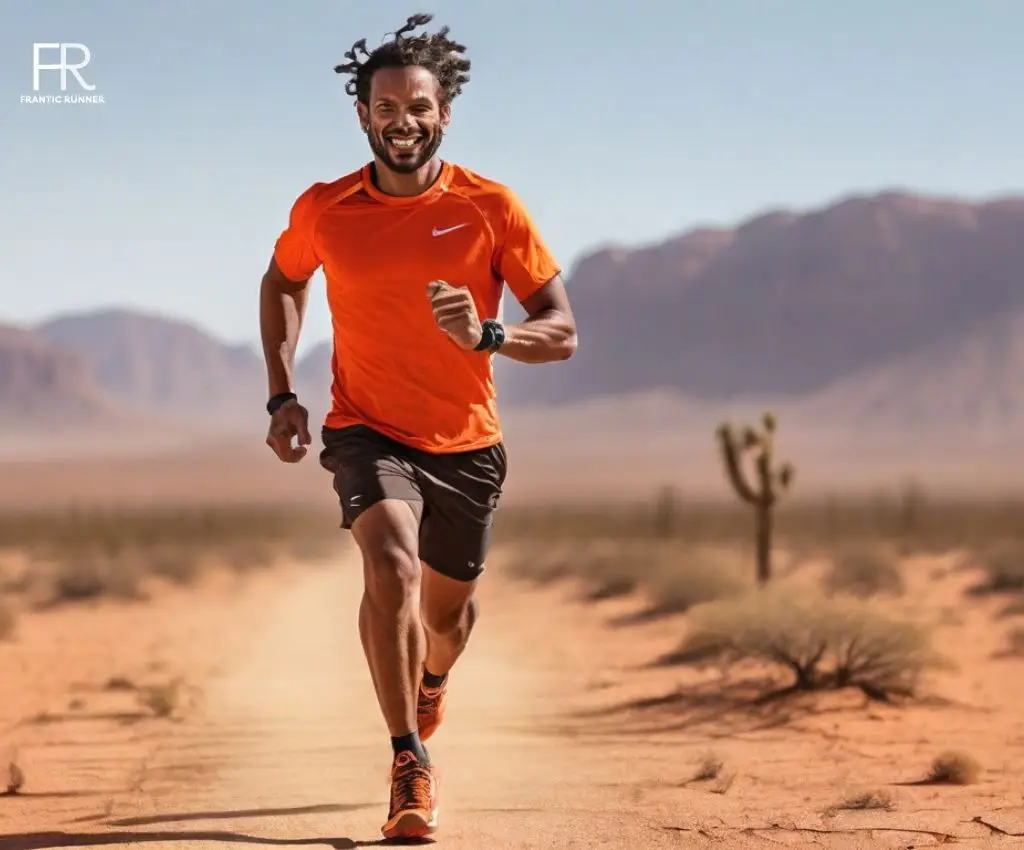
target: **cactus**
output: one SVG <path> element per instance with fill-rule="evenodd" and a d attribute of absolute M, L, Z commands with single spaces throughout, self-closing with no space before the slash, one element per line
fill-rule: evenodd
<path fill-rule="evenodd" d="M 718 428 L 717 435 L 728 480 L 736 494 L 754 508 L 755 526 L 757 579 L 759 584 L 764 584 L 771 578 L 771 562 L 774 509 L 779 499 L 792 485 L 795 473 L 793 466 L 788 463 L 778 464 L 774 455 L 774 438 L 777 425 L 774 414 L 765 412 L 762 420 L 763 428 L 759 431 L 749 426 L 738 432 L 727 422 Z M 752 455 L 756 484 L 751 484 L 743 467 L 743 455 Z"/>

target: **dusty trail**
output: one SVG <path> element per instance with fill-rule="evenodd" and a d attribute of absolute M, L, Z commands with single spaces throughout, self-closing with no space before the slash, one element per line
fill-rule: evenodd
<path fill-rule="evenodd" d="M 99 774 L 114 787 L 109 794 L 78 799 L 76 791 L 0 800 L 0 849 L 121 844 L 163 847 L 283 844 L 353 847 L 377 843 L 385 814 L 390 752 L 354 627 L 359 593 L 358 571 L 351 562 L 337 569 L 290 573 L 288 580 L 269 580 L 230 608 L 221 607 L 220 627 L 212 618 L 218 606 L 198 611 L 189 650 L 202 652 L 202 644 L 228 654 L 211 660 L 221 672 L 205 685 L 200 703 L 179 725 L 159 720 L 117 724 L 117 712 L 78 721 L 71 717 L 23 731 L 20 744 L 49 772 L 52 787 L 83 786 L 84 777 Z M 495 575 L 483 594 L 484 611 L 473 644 L 454 675 L 448 717 L 430 746 L 442 772 L 440 847 L 670 847 L 678 840 L 638 815 L 623 815 L 615 787 L 596 788 L 586 748 L 539 731 L 573 680 L 564 676 L 556 653 L 532 657 L 538 624 L 558 613 Z M 88 757 L 74 753 L 72 740 L 90 743 Z"/>
<path fill-rule="evenodd" d="M 283 846 L 361 847 L 378 843 L 386 808 L 389 749 L 354 627 L 360 591 L 359 570 L 351 560 L 325 569 L 292 569 L 160 595 L 148 605 L 116 605 L 27 616 L 16 644 L 0 648 L 0 745 L 16 744 L 30 776 L 22 795 L 0 799 L 0 850 L 36 850 L 72 846 L 220 847 Z M 840 793 L 866 785 L 892 787 L 914 778 L 933 745 L 921 736 L 934 715 L 816 703 L 807 714 L 747 721 L 726 714 L 688 727 L 677 705 L 659 698 L 679 683 L 672 671 L 638 668 L 676 643 L 681 625 L 673 620 L 627 629 L 609 628 L 619 601 L 586 608 L 563 589 L 538 590 L 508 581 L 497 565 L 482 586 L 482 614 L 470 648 L 453 675 L 449 715 L 429 748 L 442 771 L 441 828 L 435 846 L 449 848 L 609 848 L 810 846 L 836 848 L 1014 845 L 1024 831 L 1020 784 L 1009 767 L 1020 747 L 1024 725 L 992 730 L 991 749 L 1008 760 L 978 789 L 898 788 L 898 810 L 820 814 Z M 118 672 L 141 681 L 178 674 L 197 687 L 197 700 L 178 723 L 140 713 L 131 694 L 96 687 Z M 711 748 L 726 761 L 726 773 L 713 783 L 686 784 Z M 971 711 L 955 721 L 976 736 L 984 731 L 982 712 Z"/>

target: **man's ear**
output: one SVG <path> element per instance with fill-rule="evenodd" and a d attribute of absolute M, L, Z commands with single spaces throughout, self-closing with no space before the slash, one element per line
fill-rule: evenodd
<path fill-rule="evenodd" d="M 363 132 L 368 132 L 369 128 L 369 114 L 368 107 L 360 101 L 356 101 L 356 109 L 360 126 Z"/>
<path fill-rule="evenodd" d="M 451 104 L 446 104 L 441 107 L 440 113 L 442 130 L 447 130 L 451 120 Z"/>

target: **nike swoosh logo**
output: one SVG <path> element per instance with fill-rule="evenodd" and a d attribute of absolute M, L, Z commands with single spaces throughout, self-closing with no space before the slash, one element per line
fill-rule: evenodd
<path fill-rule="evenodd" d="M 432 233 L 433 236 L 436 237 L 446 234 L 464 227 L 468 225 L 468 223 L 464 223 L 443 229 L 433 228 Z"/>

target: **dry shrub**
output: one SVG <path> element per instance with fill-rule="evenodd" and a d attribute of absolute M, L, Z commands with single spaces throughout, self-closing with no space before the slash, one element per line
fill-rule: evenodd
<path fill-rule="evenodd" d="M 1019 541 L 1003 541 L 990 547 L 979 555 L 979 565 L 986 574 L 985 580 L 975 588 L 975 592 L 991 593 L 1019 591 L 1024 590 L 1024 544 Z"/>
<path fill-rule="evenodd" d="M 321 555 L 344 544 L 344 537 L 338 533 L 336 515 L 313 511 L 242 504 L 213 506 L 71 509 L 0 513 L 0 552 L 9 552 L 28 565 L 15 582 L 3 576 L 4 590 L 25 593 L 41 601 L 42 606 L 112 596 L 130 599 L 141 598 L 140 589 L 144 580 L 153 577 L 182 585 L 192 582 L 208 564 L 227 564 L 239 570 L 271 564 L 282 554 L 290 556 L 313 552 Z"/>
<path fill-rule="evenodd" d="M 887 789 L 876 789 L 855 794 L 842 800 L 825 811 L 827 817 L 835 816 L 839 811 L 872 810 L 894 811 L 896 807 L 896 801 L 891 791 Z"/>
<path fill-rule="evenodd" d="M 581 558 L 580 552 L 589 543 L 570 540 L 543 541 L 528 539 L 509 546 L 508 568 L 517 575 L 541 585 L 567 578 L 579 569 Z"/>
<path fill-rule="evenodd" d="M 981 774 L 981 765 L 972 755 L 963 751 L 950 750 L 939 754 L 933 761 L 930 768 L 927 781 L 932 783 L 941 784 L 969 785 L 977 782 Z"/>
<path fill-rule="evenodd" d="M 184 694 L 184 688 L 182 679 L 176 679 L 169 682 L 143 687 L 138 692 L 139 703 L 158 717 L 164 718 L 172 716 L 182 705 Z"/>
<path fill-rule="evenodd" d="M 107 596 L 125 599 L 141 599 L 139 587 L 142 571 L 138 562 L 127 554 L 123 553 L 112 554 L 99 551 L 86 551 L 79 554 L 64 552 L 48 564 L 41 564 L 40 578 L 43 589 L 43 597 L 40 602 L 41 607 L 51 607 L 68 602 L 77 602 Z"/>
<path fill-rule="evenodd" d="M 1002 618 L 1024 616 L 1024 594 L 1012 600 L 1003 610 L 999 616 Z"/>
<path fill-rule="evenodd" d="M 844 547 L 835 554 L 830 571 L 825 576 L 824 587 L 831 594 L 846 594 L 862 598 L 883 594 L 898 596 L 904 594 L 905 586 L 897 554 L 888 547 L 861 544 Z"/>
<path fill-rule="evenodd" d="M 224 548 L 220 554 L 220 558 L 227 567 L 238 572 L 269 567 L 273 565 L 277 559 L 278 552 L 274 546 L 260 541 L 240 541 L 232 545 Z"/>
<path fill-rule="evenodd" d="M 1024 657 L 1024 627 L 1017 627 L 1010 630 L 1007 636 L 1007 644 L 1005 652 L 1008 655 L 1018 657 Z"/>
<path fill-rule="evenodd" d="M 0 785 L 2 789 L 0 795 L 14 795 L 19 793 L 24 785 L 26 778 L 24 771 L 19 762 L 17 751 L 11 750 L 2 761 L 3 768 L 0 772 Z"/>
<path fill-rule="evenodd" d="M 705 755 L 702 761 L 688 782 L 697 782 L 713 780 L 719 777 L 724 768 L 724 761 L 713 752 Z"/>
<path fill-rule="evenodd" d="M 679 613 L 701 604 L 740 595 L 752 586 L 752 580 L 738 551 L 722 547 L 702 546 L 676 547 L 658 552 L 650 565 L 650 573 L 644 581 L 656 612 Z"/>
<path fill-rule="evenodd" d="M 751 585 L 738 552 L 722 547 L 703 546 L 690 548 L 677 542 L 646 539 L 594 539 L 587 541 L 565 542 L 546 551 L 538 547 L 521 547 L 514 563 L 515 571 L 542 581 L 572 576 L 585 582 L 587 598 L 592 601 L 610 599 L 631 594 L 643 587 L 651 603 L 650 611 L 658 613 L 682 612 L 697 604 L 740 593 Z"/>
<path fill-rule="evenodd" d="M 893 620 L 855 600 L 795 594 L 793 590 L 776 586 L 753 591 L 736 598 L 705 604 L 693 610 L 690 632 L 680 651 L 680 656 L 697 657 L 714 655 L 727 664 L 750 658 L 782 666 L 793 674 L 792 690 L 857 687 L 870 697 L 885 700 L 895 696 L 913 696 L 923 673 L 931 669 L 949 668 L 951 664 L 931 649 L 928 632 L 916 624 Z"/>
<path fill-rule="evenodd" d="M 16 619 L 14 613 L 2 602 L 0 602 L 0 640 L 5 640 L 11 638 L 14 633 Z"/>
<path fill-rule="evenodd" d="M 635 591 L 649 559 L 650 546 L 645 546 L 643 541 L 623 540 L 595 540 L 579 544 L 575 562 L 565 564 L 568 570 L 586 582 L 588 588 L 586 595 L 590 602 L 626 596 Z"/>

